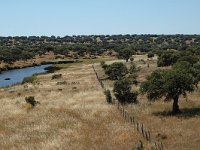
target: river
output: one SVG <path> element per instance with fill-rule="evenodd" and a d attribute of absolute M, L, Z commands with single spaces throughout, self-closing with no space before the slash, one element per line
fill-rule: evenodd
<path fill-rule="evenodd" d="M 20 69 L 15 69 L 6 71 L 2 71 L 0 75 L 0 87 L 4 87 L 11 86 L 18 83 L 21 83 L 25 77 L 29 77 L 33 75 L 33 74 L 44 73 L 48 71 L 44 69 L 52 65 L 40 65 L 42 66 L 37 66 L 24 68 Z"/>

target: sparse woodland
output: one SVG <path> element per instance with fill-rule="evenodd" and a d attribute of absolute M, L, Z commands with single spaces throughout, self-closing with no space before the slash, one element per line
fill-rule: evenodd
<path fill-rule="evenodd" d="M 33 36 L 29 37 L 0 37 L 0 61 L 8 67 L 18 61 L 27 61 L 39 56 L 44 57 L 48 52 L 53 53 L 54 57 L 50 59 L 73 60 L 82 60 L 67 64 L 54 64 L 55 67 L 62 68 L 54 73 L 43 74 L 24 79 L 23 84 L 19 84 L 8 88 L 0 88 L 0 147 L 4 149 L 73 149 L 87 150 L 112 149 L 118 150 L 125 149 L 156 149 L 155 145 L 151 141 L 156 141 L 160 141 L 163 145 L 164 149 L 175 150 L 182 150 L 191 149 L 198 150 L 200 147 L 200 99 L 199 101 L 200 93 L 199 87 L 200 75 L 200 35 L 93 35 L 89 36 L 73 36 L 57 37 L 53 36 L 49 37 L 44 36 L 40 37 Z M 131 120 L 124 119 L 116 105 L 119 104 L 121 108 L 136 119 L 146 129 L 151 133 L 151 140 L 145 140 L 144 135 L 139 134 L 129 122 Z M 100 86 L 98 80 L 102 82 L 106 90 L 103 90 Z M 91 65 L 95 66 L 95 74 Z"/>

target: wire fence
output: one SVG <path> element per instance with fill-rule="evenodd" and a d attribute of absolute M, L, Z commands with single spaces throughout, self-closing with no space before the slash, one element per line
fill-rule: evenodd
<path fill-rule="evenodd" d="M 141 134 L 146 141 L 150 144 L 152 145 L 152 149 L 157 150 L 164 150 L 164 147 L 162 142 L 160 141 L 153 141 L 152 138 L 152 134 L 149 128 L 147 128 L 144 124 L 139 122 L 136 118 L 136 117 L 131 114 L 131 115 L 126 111 L 123 105 L 118 102 L 114 97 L 113 100 L 114 106 L 115 104 L 117 108 L 120 112 L 120 113 L 125 120 L 132 125 L 133 125 L 134 129 L 140 134 Z M 107 90 L 103 82 L 100 77 L 99 77 L 94 65 L 93 63 L 92 67 L 96 76 L 96 77 L 100 84 L 101 88 L 105 91 Z"/>

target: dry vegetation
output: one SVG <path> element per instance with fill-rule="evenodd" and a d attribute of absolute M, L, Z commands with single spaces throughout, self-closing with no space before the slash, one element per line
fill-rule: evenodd
<path fill-rule="evenodd" d="M 123 150 L 132 149 L 140 140 L 144 141 L 140 134 L 137 133 L 132 126 L 126 123 L 115 106 L 107 104 L 105 98 L 93 71 L 90 63 L 100 62 L 100 59 L 96 60 L 85 60 L 83 63 L 58 65 L 66 68 L 56 72 L 56 74 L 62 74 L 62 78 L 51 80 L 53 74 L 39 75 L 37 84 L 33 85 L 32 84 L 18 85 L 12 87 L 0 89 L 0 149 L 41 149 L 94 150 Z M 162 140 L 165 149 L 174 150 L 196 150 L 200 149 L 200 102 L 198 98 L 200 97 L 200 91 L 198 90 L 188 96 L 187 101 L 182 97 L 180 101 L 180 107 L 184 113 L 178 116 L 170 116 L 166 113 L 171 110 L 171 103 L 163 102 L 162 101 L 153 103 L 148 102 L 145 96 L 140 95 L 138 99 L 141 104 L 125 106 L 127 111 L 135 116 L 142 123 L 151 130 L 153 140 Z M 146 56 L 137 56 L 134 60 L 141 68 L 138 79 L 141 83 L 152 71 L 156 69 L 156 58 L 149 61 L 150 66 L 148 69 L 147 64 L 143 64 L 142 59 L 147 60 Z M 26 96 L 34 96 L 36 100 L 40 103 L 33 108 L 24 101 Z M 104 80 L 105 85 L 112 90 L 112 82 L 108 80 Z M 105 77 L 102 70 L 98 64 L 96 64 L 99 73 L 104 79 Z M 109 61 L 106 63 L 111 63 L 114 61 Z"/>
<path fill-rule="evenodd" d="M 188 95 L 186 99 L 182 97 L 179 102 L 181 109 L 183 113 L 177 116 L 170 116 L 168 112 L 171 111 L 172 106 L 172 102 L 165 102 L 161 101 L 153 103 L 149 103 L 145 95 L 143 96 L 139 95 L 138 99 L 140 104 L 138 105 L 132 105 L 126 106 L 127 113 L 134 115 L 140 122 L 145 124 L 145 126 L 149 127 L 153 135 L 152 136 L 153 140 L 159 141 L 158 140 L 162 141 L 164 145 L 164 149 L 175 150 L 200 150 L 200 99 L 199 101 L 200 94 L 200 90 L 196 90 L 195 92 Z M 134 60 L 141 69 L 138 75 L 138 81 L 140 82 L 144 81 L 149 74 L 156 69 L 158 69 L 156 63 L 156 57 L 153 58 L 153 60 L 148 61 L 146 56 L 136 56 L 135 60 Z M 104 82 L 107 88 L 112 89 L 113 81 L 105 80 Z M 99 65 L 97 65 L 98 71 L 102 78 L 105 78 L 103 71 Z M 151 65 L 148 69 L 147 64 L 141 63 L 140 59 L 143 59 Z M 111 64 L 113 62 L 106 62 Z"/>
<path fill-rule="evenodd" d="M 132 126 L 125 122 L 118 111 L 115 106 L 109 105 L 106 103 L 105 98 L 90 64 L 80 64 L 78 65 L 67 66 L 68 68 L 57 71 L 58 74 L 62 74 L 62 78 L 53 80 L 51 80 L 53 74 L 39 75 L 37 84 L 33 85 L 32 84 L 18 85 L 12 87 L 0 89 L 0 149 L 17 149 L 21 150 L 26 149 L 49 149 L 86 150 L 105 150 L 109 149 L 118 150 L 123 150 L 132 149 L 135 145 L 142 137 L 134 130 Z M 33 107 L 25 102 L 25 96 L 34 96 L 36 100 L 40 103 L 33 108 Z M 64 84 L 56 84 L 59 82 Z"/>

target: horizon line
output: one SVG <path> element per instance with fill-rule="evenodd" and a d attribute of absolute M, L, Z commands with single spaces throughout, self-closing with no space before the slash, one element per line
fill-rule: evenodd
<path fill-rule="evenodd" d="M 31 37 L 33 36 L 38 37 L 42 37 L 42 36 L 46 37 L 50 37 L 55 36 L 56 38 L 61 37 L 59 38 L 63 38 L 67 36 L 71 37 L 76 36 L 128 36 L 126 35 L 135 36 L 133 35 L 138 36 L 148 36 L 146 35 L 150 36 L 148 35 L 153 36 L 176 36 L 180 35 L 191 36 L 200 36 L 199 32 L 198 34 L 187 34 L 183 33 L 171 34 L 154 34 L 150 33 L 152 34 L 80 34 L 66 35 L 62 36 L 58 35 L 11 35 L 3 36 L 5 35 L 0 35 L 1 39 L 3 37 Z"/>

